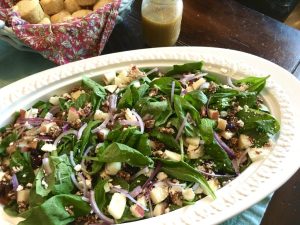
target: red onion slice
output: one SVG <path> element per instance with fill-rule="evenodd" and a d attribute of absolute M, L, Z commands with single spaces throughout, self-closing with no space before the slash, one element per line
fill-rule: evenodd
<path fill-rule="evenodd" d="M 160 170 L 162 166 L 163 165 L 159 162 L 158 162 L 156 167 L 153 171 L 150 176 L 147 180 L 142 187 L 142 189 L 145 189 L 150 183 Z"/>
<path fill-rule="evenodd" d="M 131 201 L 136 204 L 144 210 L 146 211 L 150 211 L 148 209 L 138 202 L 127 192 L 129 191 L 120 188 L 114 187 L 111 188 L 111 189 L 116 192 L 122 193 L 123 194 Z"/>
<path fill-rule="evenodd" d="M 113 94 L 109 96 L 109 107 L 110 113 L 114 113 L 116 111 L 117 107 L 117 95 Z"/>
<path fill-rule="evenodd" d="M 171 103 L 172 105 L 174 100 L 175 86 L 175 81 L 172 82 L 171 95 Z"/>
<path fill-rule="evenodd" d="M 55 146 L 57 146 L 59 142 L 60 142 L 62 138 L 70 134 L 72 134 L 76 136 L 78 135 L 78 132 L 77 131 L 72 129 L 73 130 L 69 130 L 65 132 L 64 132 L 57 137 L 53 144 Z"/>
<path fill-rule="evenodd" d="M 89 146 L 91 147 L 88 147 L 85 151 L 83 155 L 82 160 L 80 164 L 83 171 L 87 173 L 86 167 L 85 164 L 85 158 L 93 148 L 93 146 Z"/>
<path fill-rule="evenodd" d="M 228 76 L 227 78 L 227 82 L 228 86 L 232 87 L 234 90 L 240 91 L 240 88 L 234 85 L 232 81 L 231 77 Z"/>
<path fill-rule="evenodd" d="M 96 133 L 102 129 L 107 127 L 106 126 L 112 118 L 112 114 L 110 112 L 109 114 L 105 120 L 104 120 L 102 124 L 101 124 L 90 132 L 95 133 Z"/>
<path fill-rule="evenodd" d="M 186 125 L 188 117 L 189 117 L 189 113 L 187 113 L 183 120 L 183 121 L 179 129 L 178 130 L 177 136 L 176 137 L 177 142 L 178 141 L 182 134 Z"/>
<path fill-rule="evenodd" d="M 102 213 L 100 209 L 99 209 L 95 200 L 95 194 L 94 190 L 91 190 L 90 195 L 90 203 L 93 210 L 98 217 L 106 223 L 109 224 L 114 224 L 114 220 L 108 217 Z"/>
<path fill-rule="evenodd" d="M 69 158 L 72 165 L 74 168 L 76 165 L 76 164 L 74 160 L 74 152 L 72 151 L 70 151 L 70 155 Z"/>
<path fill-rule="evenodd" d="M 12 177 L 11 182 L 13 186 L 13 190 L 16 191 L 19 185 L 19 184 L 16 174 L 13 174 Z"/>
<path fill-rule="evenodd" d="M 82 125 L 78 131 L 77 137 L 78 141 L 81 137 L 85 128 L 87 127 L 87 123 L 84 123 L 84 125 Z"/>
<path fill-rule="evenodd" d="M 138 121 L 140 125 L 140 129 L 141 133 L 144 133 L 144 123 L 142 119 L 139 114 L 134 111 L 136 110 L 132 110 L 132 114 L 135 116 Z"/>
<path fill-rule="evenodd" d="M 46 175 L 50 175 L 52 172 L 51 166 L 50 165 L 49 158 L 47 157 L 45 158 L 43 158 L 42 161 L 43 168 L 44 170 Z"/>
<path fill-rule="evenodd" d="M 71 174 L 71 179 L 73 183 L 77 188 L 77 189 L 82 191 L 82 188 L 78 182 L 75 176 L 75 174 Z"/>
<path fill-rule="evenodd" d="M 210 177 L 223 178 L 230 178 L 235 177 L 235 175 L 231 175 L 225 174 L 227 175 L 214 174 L 208 173 L 204 171 L 200 170 L 197 170 L 202 174 Z"/>
<path fill-rule="evenodd" d="M 138 186 L 134 188 L 130 193 L 130 195 L 134 198 L 140 194 L 141 192 L 142 194 L 143 188 L 142 190 L 141 186 Z"/>
<path fill-rule="evenodd" d="M 233 150 L 228 146 L 227 145 L 225 142 L 223 142 L 219 135 L 215 132 L 214 131 L 214 135 L 213 133 L 215 139 L 217 143 L 227 154 L 231 159 L 235 158 L 236 156 Z"/>
<path fill-rule="evenodd" d="M 119 121 L 120 125 L 127 126 L 127 125 L 132 126 L 140 126 L 140 125 L 139 121 L 135 121 L 125 120 L 121 120 Z"/>

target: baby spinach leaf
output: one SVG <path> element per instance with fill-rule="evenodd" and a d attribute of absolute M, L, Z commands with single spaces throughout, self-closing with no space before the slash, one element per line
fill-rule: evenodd
<path fill-rule="evenodd" d="M 226 89 L 222 88 L 219 90 L 217 90 L 217 92 L 210 95 L 209 107 L 212 108 L 220 110 L 225 110 L 231 106 L 231 102 L 235 99 L 233 98 L 239 94 L 239 91 L 231 89 Z"/>
<path fill-rule="evenodd" d="M 83 76 L 82 81 L 84 85 L 93 90 L 94 93 L 102 100 L 104 100 L 106 96 L 106 92 L 103 86 L 94 81 L 86 76 Z"/>
<path fill-rule="evenodd" d="M 52 106 L 49 102 L 39 101 L 33 105 L 32 108 L 36 108 L 39 109 L 40 113 L 40 115 L 39 116 L 43 118 L 44 116 L 45 118 L 45 116 Z"/>
<path fill-rule="evenodd" d="M 150 134 L 150 136 L 165 144 L 171 150 L 175 150 L 176 152 L 180 152 L 180 146 L 179 144 L 171 134 L 168 134 L 160 132 L 159 129 L 154 129 Z"/>
<path fill-rule="evenodd" d="M 31 208 L 41 205 L 45 200 L 46 202 L 46 198 L 45 198 L 40 195 L 36 193 L 36 181 L 34 181 L 32 187 L 30 191 L 29 198 L 29 204 L 30 208 Z"/>
<path fill-rule="evenodd" d="M 216 198 L 216 197 L 213 191 L 210 187 L 206 180 L 200 172 L 199 172 L 188 164 L 182 161 L 177 162 L 175 161 L 168 160 L 158 159 L 162 164 L 161 170 L 171 176 L 182 181 L 195 182 L 200 184 L 203 190 L 214 199 Z"/>
<path fill-rule="evenodd" d="M 19 213 L 18 212 L 18 205 L 16 200 L 12 200 L 7 204 L 5 205 L 3 209 L 5 213 L 9 215 L 9 216 L 16 217 L 17 217 Z"/>
<path fill-rule="evenodd" d="M 102 211 L 104 207 L 107 203 L 107 199 L 106 194 L 104 188 L 104 187 L 107 183 L 109 181 L 105 180 L 99 180 L 94 189 L 95 193 L 95 200 L 99 209 Z"/>
<path fill-rule="evenodd" d="M 138 186 L 141 186 L 147 181 L 148 177 L 144 175 L 141 175 L 139 176 L 133 180 L 132 180 L 130 184 L 129 191 L 131 191 Z"/>
<path fill-rule="evenodd" d="M 111 163 L 112 162 L 123 162 L 127 163 L 132 166 L 138 166 L 136 167 L 147 166 L 151 166 L 153 165 L 153 161 L 150 157 L 145 156 L 137 150 L 130 147 L 126 145 L 119 143 L 112 143 L 106 148 L 99 152 L 98 156 L 98 160 L 101 162 Z"/>
<path fill-rule="evenodd" d="M 133 85 L 128 86 L 126 89 L 126 90 L 123 95 L 119 101 L 118 106 L 119 109 L 124 108 L 132 108 L 132 107 L 139 99 L 143 97 L 149 88 L 149 85 L 147 84 L 143 84 L 139 87 L 138 88 Z"/>
<path fill-rule="evenodd" d="M 131 86 L 130 86 L 126 88 L 126 90 L 123 95 L 119 101 L 118 106 L 119 109 L 124 108 L 131 108 L 133 104 L 133 97 L 131 89 Z"/>
<path fill-rule="evenodd" d="M 20 168 L 20 171 L 16 173 L 16 175 L 20 184 L 21 184 L 24 186 L 28 183 L 32 183 L 34 180 L 35 175 L 31 166 L 31 162 L 27 160 L 26 159 L 21 153 L 19 150 L 17 150 L 11 155 L 10 162 L 10 167 L 13 171 L 14 166 L 16 168 Z"/>
<path fill-rule="evenodd" d="M 200 62 L 196 62 L 188 63 L 181 65 L 174 65 L 172 70 L 168 71 L 166 74 L 166 76 L 170 76 L 178 74 L 189 73 L 195 73 L 201 71 L 201 70 L 203 66 L 203 62 L 201 60 Z"/>
<path fill-rule="evenodd" d="M 257 106 L 257 94 L 254 92 L 241 92 L 241 94 L 240 92 L 238 96 L 237 94 L 237 101 L 241 107 L 245 106 L 246 105 L 251 108 L 256 108 Z"/>
<path fill-rule="evenodd" d="M 184 98 L 177 95 L 174 95 L 174 108 L 177 116 L 179 120 L 179 124 L 176 125 L 177 129 L 179 129 L 179 128 L 187 114 L 188 112 L 192 118 L 195 122 L 196 123 L 194 127 L 190 122 L 187 122 L 185 128 L 184 128 L 186 136 L 199 136 L 199 131 L 197 128 L 200 124 L 201 123 L 200 119 L 200 115 L 198 111 L 196 110 L 192 104 L 191 104 L 186 100 Z"/>
<path fill-rule="evenodd" d="M 108 134 L 107 139 L 108 140 L 112 142 L 116 142 L 128 145 L 128 146 L 136 149 L 142 153 L 144 155 L 149 156 L 151 153 L 150 142 L 149 144 L 148 134 L 144 133 L 142 133 L 138 130 L 135 128 L 130 127 L 123 131 L 123 128 L 117 128 L 113 130 Z"/>
<path fill-rule="evenodd" d="M 115 177 L 112 182 L 113 186 L 119 186 L 123 189 L 128 191 L 129 189 L 129 185 L 127 181 L 120 177 Z"/>
<path fill-rule="evenodd" d="M 74 221 L 78 217 L 88 215 L 91 209 L 90 205 L 86 202 L 82 200 L 81 196 L 73 195 L 69 195 L 64 194 L 58 195 L 52 197 L 39 206 L 30 209 L 27 215 L 28 215 L 26 219 L 17 225 L 30 225 L 34 224 L 45 225 L 65 225 L 70 223 Z M 72 207 L 72 214 L 66 211 L 65 207 Z"/>
<path fill-rule="evenodd" d="M 7 155 L 6 150 L 10 143 L 15 141 L 18 140 L 18 136 L 16 132 L 15 134 L 14 132 L 10 134 L 4 138 L 2 140 L 0 144 L 0 156 L 5 156 Z"/>
<path fill-rule="evenodd" d="M 209 82 L 213 82 L 217 84 L 221 84 L 222 83 L 219 77 L 218 76 L 218 75 L 210 73 L 209 73 L 203 77 Z"/>
<path fill-rule="evenodd" d="M 55 173 L 52 173 L 48 175 L 45 175 L 45 174 L 42 167 L 38 171 L 38 172 L 35 179 L 36 185 L 36 193 L 41 196 L 44 197 L 48 196 L 49 194 L 52 190 L 54 186 L 55 182 Z M 51 164 L 51 168 L 54 169 L 52 163 Z"/>
<path fill-rule="evenodd" d="M 224 150 L 214 141 L 213 142 L 213 143 L 206 145 L 205 146 L 205 152 L 210 159 L 214 162 L 217 171 L 225 173 L 234 174 L 234 171 L 231 160 L 230 159 Z"/>
<path fill-rule="evenodd" d="M 207 144 L 212 142 L 214 138 L 213 135 L 213 129 L 216 124 L 217 123 L 213 120 L 205 118 L 203 118 L 202 120 L 201 118 L 200 129 L 200 134 L 202 138 Z"/>
<path fill-rule="evenodd" d="M 257 130 L 255 131 L 271 134 L 273 135 L 280 131 L 280 125 L 278 121 L 271 115 L 268 113 L 253 109 L 250 108 L 246 110 L 244 109 L 242 110 L 237 113 L 237 117 L 243 121 L 244 125 L 241 129 L 242 131 Z"/>
<path fill-rule="evenodd" d="M 206 105 L 208 100 L 207 96 L 201 91 L 200 90 L 197 90 L 189 92 L 184 96 L 185 101 L 186 100 L 193 105 L 195 109 L 200 109 L 201 107 Z"/>
<path fill-rule="evenodd" d="M 265 86 L 266 85 L 266 81 L 270 76 L 271 75 L 264 77 L 249 77 L 239 80 L 234 81 L 234 84 L 239 85 L 244 84 L 248 85 L 247 91 L 252 92 L 257 92 L 255 93 L 259 94 Z"/>
<path fill-rule="evenodd" d="M 79 94 L 81 95 L 75 100 L 74 105 L 77 108 L 75 109 L 83 108 L 88 101 L 89 103 L 90 97 L 87 93 L 81 93 L 83 94 Z"/>
<path fill-rule="evenodd" d="M 179 95 L 181 93 L 181 89 L 182 89 L 181 85 L 179 81 L 173 78 L 169 77 L 162 77 L 154 80 L 150 83 L 150 87 L 159 89 L 160 91 L 169 96 L 171 95 L 172 85 L 173 82 L 175 82 L 175 86 L 174 93 Z"/>
<path fill-rule="evenodd" d="M 97 126 L 100 122 L 101 121 L 89 121 L 87 126 L 84 130 L 82 134 L 81 141 L 79 149 L 80 151 L 80 155 L 82 156 L 90 141 L 93 135 L 91 132 L 92 129 Z"/>

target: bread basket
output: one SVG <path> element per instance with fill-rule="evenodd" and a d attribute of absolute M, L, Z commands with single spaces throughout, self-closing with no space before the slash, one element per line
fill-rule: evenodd
<path fill-rule="evenodd" d="M 19 14 L 12 9 L 14 2 L 13 0 L 0 0 L 0 39 L 8 43 L 13 47 L 22 51 L 30 51 L 37 52 L 46 58 L 58 64 L 64 64 L 82 59 L 100 55 L 113 29 L 116 22 L 120 22 L 122 18 L 122 15 L 128 11 L 132 2 L 131 0 L 115 0 L 111 3 L 105 5 L 94 12 L 80 19 L 76 19 L 69 22 L 54 24 L 31 24 L 20 18 Z"/>

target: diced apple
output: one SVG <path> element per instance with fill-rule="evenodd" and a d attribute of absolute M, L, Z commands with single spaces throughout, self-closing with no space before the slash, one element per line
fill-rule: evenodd
<path fill-rule="evenodd" d="M 144 216 L 144 209 L 139 206 L 140 205 L 135 204 L 131 206 L 130 209 L 131 212 L 134 217 L 139 218 L 143 218 Z"/>
<path fill-rule="evenodd" d="M 168 187 L 166 186 L 157 186 L 159 187 L 155 187 L 151 190 L 150 195 L 151 199 L 154 204 L 157 204 L 165 200 L 168 196 Z"/>
<path fill-rule="evenodd" d="M 51 104 L 57 106 L 55 105 L 59 105 L 59 98 L 61 97 L 55 96 L 51 97 L 50 97 L 49 101 Z"/>
<path fill-rule="evenodd" d="M 113 93 L 115 92 L 118 87 L 117 85 L 108 85 L 104 87 L 108 92 Z"/>
<path fill-rule="evenodd" d="M 239 136 L 238 147 L 241 149 L 246 149 L 252 146 L 252 143 L 249 136 L 242 134 Z"/>
<path fill-rule="evenodd" d="M 253 162 L 264 159 L 270 152 L 270 150 L 266 148 L 251 148 L 248 150 L 248 154 L 250 158 L 252 161 Z"/>
<path fill-rule="evenodd" d="M 72 99 L 77 100 L 81 94 L 85 93 L 85 91 L 83 90 L 78 90 L 76 91 L 71 93 L 71 95 Z"/>
<path fill-rule="evenodd" d="M 225 131 L 226 130 L 227 122 L 226 120 L 219 118 L 218 119 L 218 123 L 217 128 L 223 131 Z"/>
<path fill-rule="evenodd" d="M 68 113 L 67 120 L 69 123 L 73 123 L 75 122 L 80 118 L 78 113 L 76 109 L 74 107 L 70 107 Z"/>
<path fill-rule="evenodd" d="M 162 172 L 159 172 L 156 177 L 157 177 L 158 180 L 161 181 L 167 178 L 168 177 L 166 173 Z"/>
<path fill-rule="evenodd" d="M 189 145 L 187 150 L 187 154 L 189 159 L 197 159 L 203 156 L 204 155 L 204 151 L 203 146 L 199 146 Z"/>
<path fill-rule="evenodd" d="M 203 78 L 200 78 L 200 79 L 194 82 L 193 82 L 192 86 L 194 90 L 198 90 L 201 86 L 202 85 L 207 81 Z"/>
<path fill-rule="evenodd" d="M 106 85 L 111 84 L 114 80 L 116 77 L 116 73 L 113 71 L 109 72 L 108 72 L 103 75 L 103 80 Z"/>
<path fill-rule="evenodd" d="M 187 137 L 185 140 L 187 144 L 197 146 L 199 146 L 200 142 L 200 138 L 198 137 Z"/>
<path fill-rule="evenodd" d="M 184 189 L 182 192 L 183 198 L 188 201 L 192 201 L 195 197 L 195 194 L 192 188 L 186 188 L 188 189 Z"/>
<path fill-rule="evenodd" d="M 126 196 L 120 193 L 114 193 L 108 207 L 108 211 L 111 216 L 115 219 L 120 219 L 122 216 L 124 212 L 126 205 Z"/>
<path fill-rule="evenodd" d="M 111 163 L 106 163 L 105 168 L 105 172 L 109 175 L 115 175 L 120 171 L 122 166 L 121 162 L 113 162 Z"/>
<path fill-rule="evenodd" d="M 169 159 L 175 161 L 180 161 L 181 159 L 181 155 L 177 153 L 167 150 L 165 150 L 164 154 L 164 158 Z"/>
<path fill-rule="evenodd" d="M 98 109 L 97 109 L 94 115 L 94 120 L 98 120 L 103 121 L 109 116 L 109 114 L 102 111 Z"/>
<path fill-rule="evenodd" d="M 228 140 L 231 139 L 234 135 L 234 133 L 229 131 L 223 131 L 222 133 L 221 131 L 221 135 L 224 139 Z"/>
<path fill-rule="evenodd" d="M 158 216 L 164 214 L 166 207 L 166 203 L 161 203 L 157 204 L 154 208 L 153 212 L 153 216 Z"/>
<path fill-rule="evenodd" d="M 217 110 L 209 109 L 208 112 L 209 119 L 210 118 L 214 120 L 218 120 L 219 116 L 219 111 Z"/>

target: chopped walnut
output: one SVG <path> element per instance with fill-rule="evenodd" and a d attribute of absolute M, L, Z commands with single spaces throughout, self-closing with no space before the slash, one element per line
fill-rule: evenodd
<path fill-rule="evenodd" d="M 163 133 L 170 134 L 174 134 L 175 132 L 173 128 L 170 128 L 162 127 L 158 129 L 160 130 L 159 131 Z"/>
<path fill-rule="evenodd" d="M 48 134 L 53 138 L 56 138 L 57 137 L 61 134 L 62 130 L 58 125 L 53 125 L 55 126 L 51 126 L 49 129 L 49 130 Z"/>
<path fill-rule="evenodd" d="M 153 119 L 152 120 L 148 120 L 143 123 L 145 123 L 145 127 L 149 129 L 153 128 L 155 124 L 156 121 Z"/>
<path fill-rule="evenodd" d="M 124 180 L 129 181 L 131 176 L 130 173 L 126 172 L 121 170 L 121 171 L 118 172 L 117 176 L 124 179 Z"/>
<path fill-rule="evenodd" d="M 172 192 L 171 190 L 170 194 L 170 198 L 173 204 L 180 206 L 182 206 L 183 202 L 182 201 L 182 192 Z"/>
<path fill-rule="evenodd" d="M 158 94 L 158 89 L 156 88 L 154 88 L 150 90 L 149 95 L 150 97 L 154 97 L 155 96 Z"/>
<path fill-rule="evenodd" d="M 83 109 L 79 109 L 79 111 L 78 111 L 81 116 L 83 117 L 87 117 L 92 111 L 92 105 L 91 103 L 87 103 Z"/>

